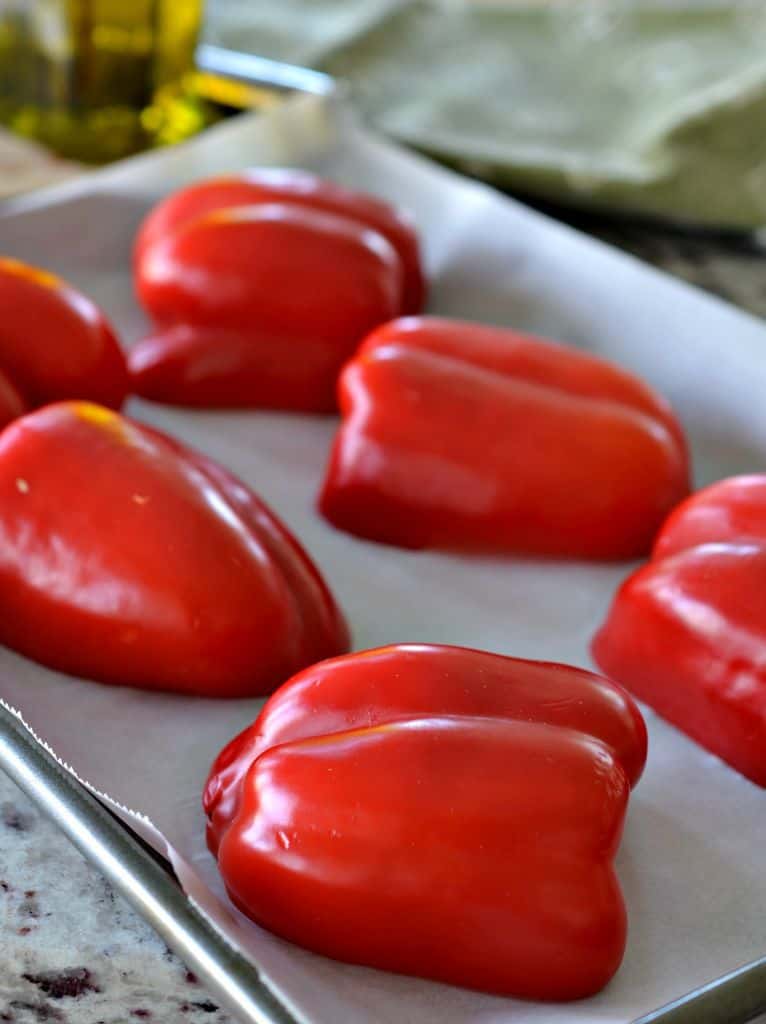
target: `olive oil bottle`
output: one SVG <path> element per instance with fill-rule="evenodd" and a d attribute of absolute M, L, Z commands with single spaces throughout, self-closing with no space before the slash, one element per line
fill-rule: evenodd
<path fill-rule="evenodd" d="M 214 108 L 193 92 L 193 56 L 202 14 L 202 0 L 0 0 L 0 122 L 19 134 L 42 141 L 64 157 L 97 164 L 125 156 L 148 147 L 180 141 L 215 119 Z"/>

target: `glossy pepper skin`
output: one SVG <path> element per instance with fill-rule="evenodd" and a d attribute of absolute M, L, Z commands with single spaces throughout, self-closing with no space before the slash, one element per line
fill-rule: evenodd
<path fill-rule="evenodd" d="M 676 726 L 760 786 L 766 786 L 766 607 L 762 598 L 766 585 L 766 475 L 725 479 L 692 496 L 672 513 L 657 539 L 652 560 L 628 578 L 617 593 L 606 620 L 593 641 L 593 656 L 602 669 Z"/>
<path fill-rule="evenodd" d="M 402 264 L 404 279 L 401 313 L 420 313 L 424 303 L 426 286 L 416 231 L 410 219 L 402 210 L 372 196 L 342 186 L 300 169 L 278 168 L 260 168 L 206 180 L 177 191 L 157 205 L 145 219 L 137 236 L 134 256 L 136 267 L 140 267 L 150 247 L 184 225 L 214 211 L 234 207 L 279 203 L 287 203 L 348 218 L 367 226 L 385 237 L 397 253 Z"/>
<path fill-rule="evenodd" d="M 140 342 L 129 354 L 133 388 L 140 395 L 155 400 L 188 405 L 256 406 L 316 412 L 331 412 L 335 406 L 335 383 L 340 367 L 370 328 L 396 314 L 401 302 L 401 264 L 394 250 L 380 234 L 346 218 L 289 204 L 268 204 L 222 209 L 205 215 L 151 246 L 138 271 L 137 286 L 141 301 L 157 325 L 157 332 Z"/>
<path fill-rule="evenodd" d="M 84 295 L 53 274 L 12 259 L 0 258 L 0 306 L 4 310 L 0 328 L 0 427 L 28 409 L 61 399 L 73 398 L 88 399 L 115 408 L 122 406 L 128 390 L 128 376 L 125 360 L 113 330 L 98 307 Z"/>
<path fill-rule="evenodd" d="M 238 697 L 269 693 L 286 675 L 318 659 L 347 650 L 348 636 L 343 618 L 321 576 L 299 544 L 257 496 L 219 465 L 157 432 L 91 403 L 71 402 L 47 406 L 12 423 L 0 437 L 0 642 L 59 671 L 109 683 L 214 697 Z"/>
<path fill-rule="evenodd" d="M 320 511 L 333 525 L 362 537 L 404 547 L 478 550 L 599 559 L 627 559 L 647 552 L 666 513 L 688 493 L 688 457 L 681 429 L 667 403 L 636 377 L 586 353 L 508 330 L 434 318 L 403 318 L 375 330 L 344 369 L 338 385 L 343 422 L 334 445 L 319 502 Z"/>
<path fill-rule="evenodd" d="M 408 221 L 391 206 L 299 171 L 267 170 L 208 181 L 180 191 L 159 205 L 146 219 L 135 245 L 135 270 L 138 293 L 157 329 L 133 349 L 130 359 L 134 390 L 152 400 L 191 406 L 280 408 L 312 412 L 332 412 L 336 407 L 335 385 L 339 369 L 371 327 L 423 303 L 424 282 L 416 237 Z"/>
<path fill-rule="evenodd" d="M 398 645 L 326 661 L 299 673 L 272 696 L 254 725 L 224 749 L 212 769 L 203 801 L 209 818 L 208 839 L 233 902 L 256 921 L 292 941 L 335 958 L 509 995 L 556 1000 L 574 999 L 600 990 L 620 964 L 625 942 L 625 912 L 611 862 L 619 841 L 630 784 L 639 777 L 646 754 L 646 734 L 639 712 L 624 692 L 590 673 L 564 666 L 524 661 L 466 649 L 427 645 Z"/>
<path fill-rule="evenodd" d="M 724 479 L 698 492 L 679 505 L 668 518 L 658 536 L 653 551 L 653 558 L 660 559 L 707 543 L 750 542 L 766 546 L 766 474 L 751 474 Z"/>

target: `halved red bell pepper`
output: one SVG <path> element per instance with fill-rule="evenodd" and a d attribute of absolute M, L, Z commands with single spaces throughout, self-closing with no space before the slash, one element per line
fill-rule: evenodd
<path fill-rule="evenodd" d="M 593 656 L 601 668 L 665 718 L 760 786 L 766 786 L 766 606 L 762 597 L 766 586 L 766 476 L 745 476 L 721 481 L 687 499 L 669 518 L 658 537 L 652 561 L 629 577 L 617 593 L 607 618 L 593 642 Z"/>
<path fill-rule="evenodd" d="M 157 205 L 143 222 L 136 240 L 134 259 L 138 271 L 150 247 L 190 222 L 216 210 L 269 203 L 287 203 L 342 216 L 361 223 L 383 235 L 397 252 L 403 268 L 404 280 L 401 313 L 419 313 L 423 307 L 426 287 L 417 234 L 410 218 L 404 211 L 368 194 L 350 189 L 301 169 L 279 168 L 260 168 L 205 180 L 177 191 Z"/>
<path fill-rule="evenodd" d="M 408 221 L 391 206 L 299 171 L 269 170 L 205 182 L 173 195 L 152 212 L 138 235 L 135 259 L 136 284 L 141 299 L 158 327 L 134 348 L 130 358 L 135 391 L 152 400 L 195 406 L 250 406 L 326 412 L 336 408 L 335 383 L 341 366 L 371 327 L 422 303 L 424 286 L 416 237 Z"/>
<path fill-rule="evenodd" d="M 480 651 L 432 645 L 397 645 L 323 662 L 296 675 L 269 700 L 256 722 L 223 750 L 212 769 L 204 797 L 210 844 L 233 902 L 258 923 L 302 945 L 335 958 L 506 994 L 547 999 L 573 999 L 600 990 L 620 964 L 625 942 L 625 912 L 611 862 L 620 837 L 629 788 L 641 773 L 646 753 L 646 731 L 637 708 L 623 691 L 593 674 L 565 666 L 512 659 Z"/>
<path fill-rule="evenodd" d="M 0 437 L 0 642 L 50 667 L 103 682 L 217 697 L 236 697 L 268 693 L 289 674 L 317 659 L 346 651 L 349 633 L 322 577 L 295 539 L 253 492 L 217 464 L 157 432 L 91 403 L 71 402 L 48 406 L 14 421 Z"/>
<path fill-rule="evenodd" d="M 370 328 L 396 314 L 401 302 L 401 264 L 392 246 L 379 234 L 345 217 L 287 204 L 266 204 L 223 209 L 208 213 L 150 247 L 138 270 L 137 285 L 140 299 L 157 324 L 158 331 L 135 346 L 129 357 L 134 390 L 147 398 L 176 404 L 253 406 L 323 412 L 334 409 L 337 372 Z"/>
<path fill-rule="evenodd" d="M 453 646 L 418 644 L 400 644 L 326 661 L 303 670 L 272 696 L 257 719 L 226 746 L 212 768 L 204 800 L 208 823 L 208 844 L 214 853 L 236 810 L 243 778 L 255 758 L 268 748 L 287 741 L 348 730 L 414 716 L 454 714 L 517 718 L 570 728 L 598 737 L 623 765 L 631 785 L 635 785 L 643 772 L 647 748 L 646 727 L 634 702 L 620 687 L 598 675 L 572 666 L 519 659 Z"/>
<path fill-rule="evenodd" d="M 114 332 L 101 311 L 90 299 L 53 274 L 12 259 L 0 258 L 0 305 L 4 312 L 0 326 L 0 427 L 27 409 L 65 398 L 89 399 L 119 409 L 128 393 L 128 377 L 125 360 Z"/>
<path fill-rule="evenodd" d="M 667 403 L 638 378 L 586 353 L 509 330 L 434 318 L 404 318 L 375 330 L 343 370 L 339 385 L 343 424 L 336 438 L 319 503 L 321 512 L 336 526 L 365 538 L 412 548 L 430 547 L 515 552 L 604 559 L 630 558 L 647 552 L 664 516 L 688 491 L 688 458 L 681 428 Z"/>

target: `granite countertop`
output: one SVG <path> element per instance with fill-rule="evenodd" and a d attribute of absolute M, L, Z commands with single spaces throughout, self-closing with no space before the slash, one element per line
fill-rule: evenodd
<path fill-rule="evenodd" d="M 0 772 L 0 1021 L 15 1024 L 132 1024 L 222 1024 L 230 1019 L 165 944 L 9 779 Z"/>
<path fill-rule="evenodd" d="M 0 919 L 3 928 L 0 961 L 0 1022 L 76 1024 L 139 1024 L 223 1024 L 230 1019 L 178 959 L 14 785 L 0 771 Z M 571 223 L 762 316 L 766 316 L 766 248 L 755 239 L 736 236 L 693 235 L 633 223 L 625 224 L 590 215 L 565 215 Z"/>

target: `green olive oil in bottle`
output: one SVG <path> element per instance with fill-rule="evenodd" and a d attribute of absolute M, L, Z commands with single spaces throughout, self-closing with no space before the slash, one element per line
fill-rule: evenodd
<path fill-rule="evenodd" d="M 126 156 L 149 147 L 177 142 L 195 133 L 216 117 L 212 106 L 195 94 L 192 87 L 193 56 L 202 16 L 202 0 L 0 0 L 0 122 L 18 134 L 43 142 L 62 156 L 88 163 L 101 163 Z"/>

